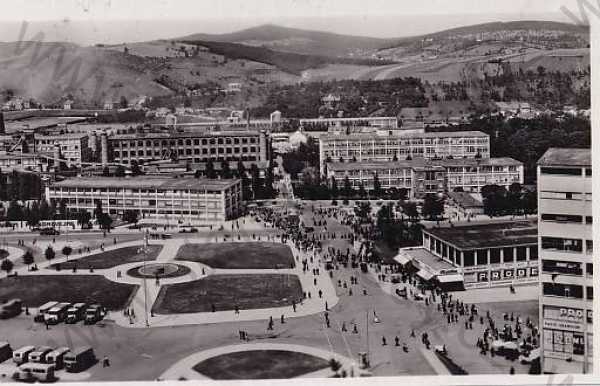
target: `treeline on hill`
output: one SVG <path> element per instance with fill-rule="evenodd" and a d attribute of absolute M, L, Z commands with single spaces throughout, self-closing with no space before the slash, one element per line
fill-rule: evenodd
<path fill-rule="evenodd" d="M 322 67 L 328 64 L 343 64 L 374 65 L 391 64 L 393 61 L 386 61 L 370 59 L 363 59 L 303 54 L 271 50 L 270 48 L 244 45 L 235 43 L 208 41 L 183 41 L 182 43 L 201 46 L 208 48 L 210 52 L 221 55 L 233 59 L 244 59 L 273 65 L 285 72 L 300 75 L 302 71 L 312 68 L 317 68 Z"/>
<path fill-rule="evenodd" d="M 470 86 L 480 90 L 480 102 L 495 101 L 525 101 L 550 108 L 560 108 L 568 104 L 574 104 L 581 109 L 590 109 L 590 67 L 579 72 L 575 71 L 566 72 L 554 71 L 547 71 L 544 66 L 537 66 L 536 71 L 520 69 L 515 72 L 509 64 L 503 64 L 501 73 L 493 76 L 485 73 L 483 79 L 471 79 Z"/>
<path fill-rule="evenodd" d="M 336 117 L 339 110 L 343 110 L 346 117 L 366 117 L 376 112 L 380 116 L 396 116 L 402 107 L 426 107 L 428 103 L 423 85 L 420 79 L 411 77 L 378 81 L 370 80 L 337 80 L 325 82 L 312 82 L 278 86 L 271 89 L 263 105 L 251 110 L 252 116 L 266 116 L 278 109 L 284 117 L 309 118 L 315 118 L 320 116 L 331 117 Z M 323 104 L 322 98 L 329 94 L 341 96 L 341 101 L 330 109 Z"/>
<path fill-rule="evenodd" d="M 591 128 L 590 121 L 584 118 L 574 117 L 559 119 L 548 116 L 544 116 L 529 120 L 517 118 L 505 120 L 501 117 L 493 117 L 477 118 L 467 124 L 429 128 L 428 131 L 456 131 L 471 130 L 482 131 L 490 135 L 491 157 L 511 157 L 524 163 L 525 179 L 525 184 L 536 183 L 536 163 L 549 147 L 591 148 Z"/>

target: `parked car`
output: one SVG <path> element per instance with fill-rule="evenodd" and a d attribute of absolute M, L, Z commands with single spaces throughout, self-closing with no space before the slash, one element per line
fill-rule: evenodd
<path fill-rule="evenodd" d="M 47 363 L 55 365 L 55 369 L 62 369 L 64 366 L 64 359 L 65 355 L 71 350 L 67 347 L 60 347 L 47 354 L 46 359 Z"/>
<path fill-rule="evenodd" d="M 73 324 L 76 323 L 84 318 L 86 309 L 86 303 L 77 303 L 73 305 L 67 310 L 67 315 L 65 319 L 65 323 L 69 324 Z"/>
<path fill-rule="evenodd" d="M 49 353 L 53 351 L 53 347 L 43 346 L 42 346 L 37 348 L 29 354 L 29 360 L 30 362 L 41 363 L 46 363 L 46 358 Z"/>
<path fill-rule="evenodd" d="M 17 365 L 28 362 L 30 353 L 35 350 L 35 346 L 34 346 L 28 345 L 30 346 L 25 346 L 13 352 L 13 360 Z"/>
<path fill-rule="evenodd" d="M 101 320 L 102 320 L 103 315 L 102 314 L 102 307 L 97 304 L 93 304 L 95 305 L 91 305 L 86 309 L 84 319 L 84 324 L 94 324 Z"/>
<path fill-rule="evenodd" d="M 18 381 L 31 382 L 39 381 L 40 382 L 50 382 L 55 380 L 55 375 L 54 373 L 55 367 L 53 364 L 37 363 L 26 363 L 21 365 L 18 369 L 13 375 L 13 379 Z"/>
<path fill-rule="evenodd" d="M 53 228 L 44 228 L 40 230 L 40 235 L 47 235 L 51 236 L 56 235 L 60 235 L 60 233 L 57 229 Z"/>
<path fill-rule="evenodd" d="M 37 313 L 34 317 L 34 321 L 36 322 L 43 323 L 45 320 L 45 315 L 48 311 L 60 303 L 56 302 L 58 301 L 49 301 L 43 305 L 38 308 L 38 312 Z"/>
<path fill-rule="evenodd" d="M 13 299 L 0 305 L 0 319 L 5 319 L 13 317 L 19 315 L 22 311 L 22 301 L 19 299 Z"/>
<path fill-rule="evenodd" d="M 66 354 L 63 359 L 65 367 L 68 372 L 77 372 L 82 371 L 90 367 L 96 363 L 96 358 L 92 347 L 87 346 L 75 349 Z"/>
<path fill-rule="evenodd" d="M 5 342 L 0 342 L 0 363 L 1 363 L 13 357 L 13 352 L 12 348 L 8 342 L 4 341 Z"/>

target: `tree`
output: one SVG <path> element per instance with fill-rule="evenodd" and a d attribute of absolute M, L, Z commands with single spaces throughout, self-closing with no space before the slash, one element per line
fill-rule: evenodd
<path fill-rule="evenodd" d="M 206 178 L 212 179 L 216 179 L 217 178 L 217 174 L 214 168 L 213 162 L 210 158 L 205 165 L 205 174 Z"/>
<path fill-rule="evenodd" d="M 419 217 L 419 215 L 416 203 L 411 201 L 407 201 L 409 202 L 404 202 L 400 203 L 401 209 L 402 207 L 402 212 L 412 221 L 416 221 Z"/>
<path fill-rule="evenodd" d="M 55 253 L 54 249 L 50 246 L 48 246 L 45 251 L 45 256 L 47 260 L 53 260 L 55 257 Z"/>
<path fill-rule="evenodd" d="M 63 219 L 68 219 L 68 214 L 67 203 L 66 199 L 61 199 L 59 202 L 59 212 L 62 220 Z"/>
<path fill-rule="evenodd" d="M 70 246 L 66 245 L 62 248 L 62 254 L 66 256 L 68 260 L 68 256 L 71 254 L 73 250 Z"/>
<path fill-rule="evenodd" d="M 12 261 L 8 259 L 4 259 L 0 265 L 0 269 L 6 272 L 7 274 L 11 272 L 9 271 L 12 271 L 14 265 Z"/>
<path fill-rule="evenodd" d="M 364 198 L 367 194 L 367 193 L 361 181 L 359 188 L 358 193 L 361 198 Z"/>
<path fill-rule="evenodd" d="M 444 200 L 438 197 L 434 194 L 428 193 L 425 197 L 422 212 L 423 212 L 423 216 L 431 220 L 438 220 L 440 216 L 444 214 Z"/>
<path fill-rule="evenodd" d="M 29 266 L 30 265 L 34 262 L 34 257 L 31 251 L 27 250 L 23 255 L 22 257 L 23 263 Z"/>
<path fill-rule="evenodd" d="M 75 214 L 75 218 L 77 219 L 78 224 L 84 226 L 82 225 L 87 224 L 90 222 L 91 218 L 91 214 L 86 210 L 80 210 Z"/>
<path fill-rule="evenodd" d="M 355 205 L 354 210 L 356 216 L 363 221 L 367 220 L 371 212 L 371 207 L 370 203 L 368 201 L 364 202 L 360 202 Z"/>
<path fill-rule="evenodd" d="M 110 170 L 108 166 L 103 167 L 102 176 L 106 177 L 110 176 Z"/>
<path fill-rule="evenodd" d="M 338 191 L 337 182 L 334 176 L 331 177 L 331 182 L 330 193 L 333 199 L 337 197 L 339 193 Z"/>
<path fill-rule="evenodd" d="M 331 369 L 335 374 L 335 377 L 339 377 L 338 371 L 342 368 L 341 363 L 334 358 L 331 358 L 329 362 L 329 365 Z"/>
<path fill-rule="evenodd" d="M 96 200 L 96 207 L 94 210 L 94 216 L 97 220 L 98 219 L 103 215 L 103 211 L 102 202 L 101 200 Z"/>
<path fill-rule="evenodd" d="M 123 214 L 123 221 L 127 222 L 128 223 L 132 223 L 137 224 L 139 220 L 138 217 L 138 211 L 134 210 L 125 210 Z"/>
<path fill-rule="evenodd" d="M 133 176 L 137 176 L 143 174 L 137 161 L 136 160 L 132 160 L 131 163 L 131 172 Z"/>
<path fill-rule="evenodd" d="M 20 204 L 14 199 L 10 201 L 6 216 L 9 221 L 19 221 L 23 220 L 23 210 Z"/>
<path fill-rule="evenodd" d="M 119 104 L 121 108 L 127 108 L 128 106 L 128 101 L 125 96 L 121 96 L 120 99 Z"/>
<path fill-rule="evenodd" d="M 115 172 L 115 176 L 118 177 L 124 177 L 126 173 L 125 174 L 125 169 L 123 165 L 118 165 L 116 170 Z"/>
<path fill-rule="evenodd" d="M 111 225 L 113 221 L 111 217 L 107 214 L 106 213 L 102 213 L 98 218 L 98 222 L 99 222 L 101 228 L 110 232 Z"/>
<path fill-rule="evenodd" d="M 232 173 L 229 164 L 230 163 L 226 160 L 222 160 L 221 163 L 221 178 L 225 179 L 229 179 L 232 178 Z"/>
<path fill-rule="evenodd" d="M 344 177 L 343 188 L 343 193 L 344 197 L 349 198 L 353 195 L 353 189 L 349 179 L 348 176 L 346 176 Z"/>
<path fill-rule="evenodd" d="M 380 197 L 380 196 L 382 193 L 381 183 L 380 183 L 377 172 L 375 172 L 373 178 L 373 182 L 374 192 L 375 196 Z"/>

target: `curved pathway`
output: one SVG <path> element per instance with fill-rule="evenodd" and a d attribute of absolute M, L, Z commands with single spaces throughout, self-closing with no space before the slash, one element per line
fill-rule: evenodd
<path fill-rule="evenodd" d="M 191 355 L 177 362 L 164 372 L 160 378 L 162 380 L 177 380 L 184 378 L 187 380 L 211 379 L 203 375 L 193 369 L 195 365 L 207 359 L 225 354 L 245 351 L 262 350 L 278 350 L 300 352 L 309 355 L 321 358 L 327 361 L 334 358 L 341 363 L 341 367 L 340 371 L 344 370 L 349 374 L 356 376 L 363 374 L 368 374 L 368 371 L 359 369 L 358 363 L 356 361 L 332 352 L 308 346 L 291 344 L 259 343 L 249 343 L 236 345 L 224 346 L 202 351 Z M 322 378 L 332 377 L 334 374 L 330 368 L 326 368 L 318 371 L 302 375 L 301 378 L 313 378 L 317 377 Z"/>

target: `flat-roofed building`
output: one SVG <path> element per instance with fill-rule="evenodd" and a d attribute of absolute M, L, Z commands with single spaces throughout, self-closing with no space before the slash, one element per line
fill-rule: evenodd
<path fill-rule="evenodd" d="M 34 151 L 51 156 L 55 154 L 57 145 L 60 149 L 60 154 L 62 158 L 69 163 L 77 164 L 82 162 L 86 162 L 91 160 L 92 153 L 88 146 L 88 134 L 84 133 L 66 133 L 62 134 L 57 134 L 47 135 L 35 134 L 34 139 Z"/>
<path fill-rule="evenodd" d="M 485 158 L 477 159 L 469 158 L 447 159 L 430 159 L 417 158 L 409 160 L 380 162 L 382 161 L 352 162 L 332 162 L 326 164 L 327 176 L 330 183 L 333 176 L 339 185 L 347 176 L 352 186 L 356 189 L 361 185 L 367 190 L 373 190 L 376 175 L 382 189 L 407 189 L 409 197 L 420 197 L 428 193 L 439 193 L 452 191 L 457 188 L 461 188 L 466 192 L 480 193 L 482 186 L 496 184 L 508 189 L 512 183 L 523 183 L 524 179 L 523 164 L 519 161 L 509 158 Z"/>
<path fill-rule="evenodd" d="M 175 158 L 179 160 L 187 160 L 193 163 L 200 163 L 210 161 L 235 161 L 239 160 L 248 161 L 267 161 L 271 158 L 270 139 L 265 131 L 242 131 L 227 130 L 218 132 L 210 131 L 197 131 L 169 133 L 164 131 L 133 134 L 113 135 L 108 138 L 109 158 L 118 163 L 129 164 L 133 161 L 140 163 L 155 160 Z"/>
<path fill-rule="evenodd" d="M 592 202 L 592 183 L 591 150 L 586 149 L 549 148 L 538 162 L 537 173 L 538 189 L 539 251 L 541 265 L 540 288 L 540 323 L 542 327 L 542 368 L 544 372 L 559 373 L 592 373 L 592 351 L 593 263 Z"/>
<path fill-rule="evenodd" d="M 378 133 L 331 134 L 319 137 L 320 151 L 320 171 L 323 175 L 326 162 L 349 162 L 386 161 L 422 158 L 446 158 L 450 156 L 454 158 L 490 158 L 490 140 L 487 134 L 477 131 L 437 132 L 415 133 L 406 133 L 392 130 Z"/>
<path fill-rule="evenodd" d="M 15 153 L 0 154 L 0 169 L 5 172 L 13 170 L 47 172 L 48 163 L 47 159 L 38 155 L 35 153 L 25 153 L 13 152 Z"/>
<path fill-rule="evenodd" d="M 239 217 L 242 197 L 241 180 L 214 180 L 190 178 L 150 177 L 141 176 L 139 177 L 112 177 L 72 178 L 51 184 L 46 190 L 46 199 L 59 201 L 66 200 L 66 205 L 70 211 L 86 210 L 92 214 L 99 201 L 105 213 L 113 215 L 122 215 L 127 209 L 139 212 L 141 218 L 150 217 L 180 220 L 189 222 L 198 221 L 221 221 Z"/>
<path fill-rule="evenodd" d="M 463 286 L 465 289 L 538 283 L 538 266 L 537 227 L 534 221 L 513 221 L 463 225 L 432 227 L 423 230 L 423 245 L 415 248 L 401 248 L 395 260 L 402 264 L 412 264 L 420 270 L 416 273 L 422 280 L 438 284 L 442 287 L 457 289 Z"/>

